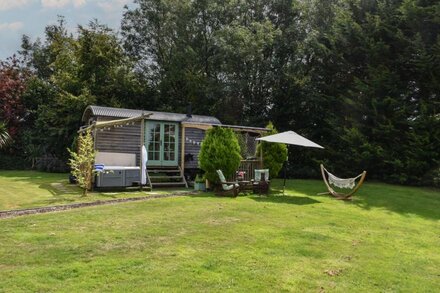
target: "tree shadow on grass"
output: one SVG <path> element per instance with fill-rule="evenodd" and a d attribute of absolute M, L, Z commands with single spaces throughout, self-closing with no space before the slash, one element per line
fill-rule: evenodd
<path fill-rule="evenodd" d="M 440 191 L 428 188 L 404 186 L 373 182 L 366 182 L 357 193 L 352 196 L 352 201 L 343 201 L 347 204 L 353 204 L 365 210 L 378 209 L 383 209 L 406 216 L 416 215 L 424 218 L 438 220 L 440 219 L 440 212 L 438 208 L 440 205 Z M 324 196 L 328 197 L 328 195 L 320 195 Z"/>
<path fill-rule="evenodd" d="M 258 202 L 277 203 L 286 204 L 303 205 L 307 205 L 321 203 L 321 202 L 316 200 L 309 197 L 298 196 L 288 195 L 272 195 L 268 196 L 250 196 L 250 198 Z"/>
<path fill-rule="evenodd" d="M 76 194 L 80 192 L 80 189 L 76 186 L 69 184 L 68 179 L 68 173 L 47 173 L 29 170 L 25 170 L 21 171 L 0 171 L 0 177 L 9 178 L 9 181 L 12 185 L 15 182 L 22 182 L 30 184 L 44 190 L 48 191 L 51 195 L 56 196 L 61 196 L 67 194 Z M 23 187 L 24 193 L 27 187 Z"/>
<path fill-rule="evenodd" d="M 50 198 L 32 201 L 36 205 L 43 204 L 47 205 L 74 201 L 74 197 L 81 196 L 81 189 L 74 185 L 68 183 L 68 174 L 58 173 L 48 173 L 26 170 L 28 171 L 1 171 L 0 176 L 3 178 L 9 178 L 7 183 L 13 185 L 17 184 L 16 188 L 17 192 L 25 194 L 29 192 L 29 188 L 38 188 L 51 195 Z M 37 199 L 40 195 L 40 194 L 36 195 Z"/>
<path fill-rule="evenodd" d="M 237 198 L 246 197 L 259 202 L 283 203 L 288 204 L 304 205 L 320 203 L 321 202 L 306 196 L 280 195 L 277 191 L 271 195 L 260 195 L 249 193 L 240 193 Z M 203 192 L 205 193 L 200 193 L 188 195 L 189 197 L 196 198 L 210 198 L 235 199 L 231 196 L 217 196 L 211 192 Z"/>
<path fill-rule="evenodd" d="M 372 183 L 370 184 L 366 184 L 359 192 L 354 203 L 360 207 L 367 210 L 375 208 L 384 208 L 390 211 L 398 213 L 406 216 L 417 215 L 429 219 L 440 220 L 440 191 L 436 191 L 428 188 L 417 188 L 413 187 L 392 185 L 379 183 Z"/>
<path fill-rule="evenodd" d="M 345 204 L 350 205 L 355 205 L 365 210 L 376 209 L 383 209 L 406 216 L 416 215 L 428 219 L 440 220 L 440 212 L 438 208 L 440 205 L 440 190 L 429 188 L 403 186 L 374 182 L 366 182 L 352 198 L 352 201 L 341 201 Z M 288 180 L 286 183 L 286 194 L 306 196 L 319 200 L 319 198 L 333 198 L 328 195 L 318 195 L 318 193 L 328 191 L 322 181 L 312 180 Z M 272 194 L 282 194 L 282 189 L 283 181 L 275 179 L 272 183 Z M 332 200 L 342 202 L 336 199 Z"/>
<path fill-rule="evenodd" d="M 81 194 L 81 190 L 78 187 L 74 186 L 69 186 L 67 182 L 55 182 L 51 183 L 43 183 L 37 186 L 41 189 L 43 189 L 47 191 L 54 196 L 73 195 L 77 194 Z"/>

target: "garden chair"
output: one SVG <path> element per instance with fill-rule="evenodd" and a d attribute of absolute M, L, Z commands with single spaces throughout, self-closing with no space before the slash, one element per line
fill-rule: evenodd
<path fill-rule="evenodd" d="M 222 171 L 218 170 L 216 171 L 220 179 L 220 186 L 221 190 L 218 190 L 214 193 L 218 196 L 224 196 L 230 194 L 234 197 L 237 197 L 240 190 L 239 185 L 237 182 L 227 182 L 225 177 Z"/>
<path fill-rule="evenodd" d="M 363 183 L 365 179 L 367 172 L 365 171 L 353 178 L 349 178 L 343 179 L 337 177 L 331 173 L 321 164 L 321 171 L 324 182 L 329 192 L 320 193 L 317 195 L 322 195 L 327 194 L 331 195 L 337 199 L 344 200 L 351 200 L 351 198 L 359 189 Z M 345 188 L 352 190 L 348 193 L 336 192 L 330 185 L 340 188 Z M 358 183 L 356 184 L 356 179 L 359 179 Z"/>
<path fill-rule="evenodd" d="M 253 192 L 256 193 L 262 194 L 263 193 L 267 194 L 269 191 L 270 186 L 269 173 L 269 169 L 255 169 L 255 178 L 253 182 Z"/>

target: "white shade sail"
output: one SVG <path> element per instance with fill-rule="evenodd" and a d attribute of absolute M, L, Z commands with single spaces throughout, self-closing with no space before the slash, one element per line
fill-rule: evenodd
<path fill-rule="evenodd" d="M 294 132 L 295 131 L 287 131 L 285 132 L 284 132 L 259 138 L 255 140 L 270 142 L 279 143 L 309 147 L 319 148 L 323 149 L 323 147 Z"/>

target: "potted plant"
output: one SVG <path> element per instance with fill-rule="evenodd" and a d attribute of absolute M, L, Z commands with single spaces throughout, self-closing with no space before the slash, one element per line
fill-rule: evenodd
<path fill-rule="evenodd" d="M 205 180 L 206 180 L 203 175 L 197 174 L 194 181 L 194 190 L 199 191 L 206 191 L 206 187 Z"/>

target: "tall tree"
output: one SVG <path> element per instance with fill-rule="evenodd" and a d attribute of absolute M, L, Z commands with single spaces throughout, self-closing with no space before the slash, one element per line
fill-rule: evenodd
<path fill-rule="evenodd" d="M 15 96 L 19 106 L 15 107 L 18 112 L 6 117 L 11 110 L 2 110 L 0 118 L 24 128 L 16 145 L 26 145 L 27 153 L 53 153 L 66 158 L 65 147 L 72 142 L 84 106 L 91 103 L 112 106 L 183 112 L 188 102 L 192 102 L 195 113 L 216 115 L 225 123 L 264 126 L 270 119 L 280 131 L 293 129 L 313 140 L 325 143 L 325 152 L 293 151 L 289 157 L 295 167 L 290 173 L 296 176 L 318 176 L 317 162 L 322 160 L 340 175 L 350 175 L 362 169 L 369 169 L 369 178 L 410 184 L 431 183 L 440 169 L 439 85 L 440 75 L 440 3 L 435 0 L 306 0 L 250 0 L 228 1 L 204 0 L 134 0 L 134 5 L 125 10 L 122 25 L 122 37 L 95 21 L 86 26 L 80 26 L 75 36 L 69 33 L 62 18 L 58 24 L 46 27 L 44 40 L 32 42 L 28 37 L 23 37 L 23 49 L 20 53 L 32 74 L 26 81 L 24 92 Z"/>
<path fill-rule="evenodd" d="M 24 139 L 30 147 L 28 153 L 34 153 L 38 149 L 42 153 L 48 153 L 63 159 L 67 157 L 67 147 L 70 147 L 80 124 L 81 115 L 86 106 L 93 104 L 121 107 L 147 107 L 153 103 L 149 97 L 150 90 L 142 82 L 142 77 L 136 74 L 129 59 L 124 53 L 116 34 L 106 26 L 92 20 L 87 27 L 79 26 L 77 37 L 67 31 L 64 19 L 60 18 L 57 24 L 46 27 L 45 42 L 37 41 L 33 43 L 27 37 L 23 38 L 23 49 L 21 53 L 34 75 L 28 82 L 28 89 L 23 95 L 23 99 L 32 120 L 32 124 Z M 38 148 L 40 144 L 45 147 Z"/>
<path fill-rule="evenodd" d="M 196 112 L 209 113 L 217 116 L 227 123 L 258 124 L 263 125 L 268 115 L 276 72 L 273 66 L 275 45 L 276 39 L 280 37 L 280 30 L 272 23 L 271 18 L 275 19 L 282 10 L 277 1 L 228 1 L 221 4 L 215 1 L 135 0 L 136 7 L 125 12 L 122 27 L 126 50 L 137 59 L 138 65 L 148 76 L 157 89 L 164 109 L 171 108 L 175 111 L 182 111 L 188 102 L 192 102 Z M 290 8 L 291 0 L 281 8 Z M 278 11 L 274 12 L 272 7 L 277 7 Z"/>
<path fill-rule="evenodd" d="M 14 55 L 13 57 L 4 62 L 0 60 L 0 120 L 5 121 L 8 132 L 11 137 L 15 137 L 18 133 L 22 121 L 25 117 L 25 109 L 24 109 L 21 97 L 26 88 L 26 80 L 28 75 L 21 63 Z"/>
<path fill-rule="evenodd" d="M 142 78 L 133 71 L 132 62 L 127 58 L 118 38 L 116 34 L 106 26 L 101 24 L 96 20 L 90 22 L 87 27 L 79 26 L 78 31 L 78 45 L 75 52 L 78 64 L 78 77 L 83 88 L 87 88 L 92 95 L 96 97 L 96 103 L 102 105 L 132 107 L 151 107 L 156 106 L 144 94 L 149 92 L 148 87 L 142 84 Z"/>
<path fill-rule="evenodd" d="M 333 11 L 330 24 L 325 26 L 311 44 L 314 60 L 312 75 L 315 90 L 332 102 L 325 109 L 329 116 L 329 124 L 335 129 L 334 136 L 339 139 L 328 139 L 331 157 L 329 161 L 343 172 L 351 173 L 362 166 L 370 170 L 370 177 L 401 183 L 420 182 L 421 178 L 433 168 L 438 168 L 438 154 L 434 154 L 432 146 L 440 144 L 433 126 L 438 125 L 438 118 L 435 118 L 435 101 L 439 95 L 435 85 L 428 86 L 429 90 L 423 90 L 426 84 L 420 76 L 429 76 L 428 80 L 436 79 L 439 66 L 431 56 L 430 66 L 420 66 L 426 58 L 425 52 L 433 53 L 439 26 L 434 13 L 439 5 L 433 1 L 384 1 L 338 1 L 327 11 Z M 426 26 L 416 25 L 419 21 L 426 22 Z M 344 157 L 347 153 L 352 155 L 348 158 Z M 417 19 L 416 15 L 423 18 Z M 424 13 L 418 14 L 413 11 Z"/>

